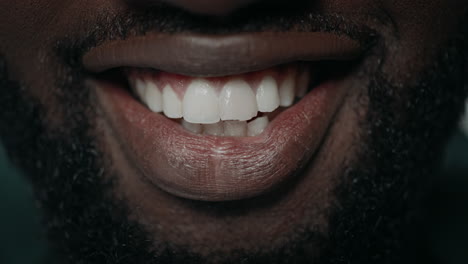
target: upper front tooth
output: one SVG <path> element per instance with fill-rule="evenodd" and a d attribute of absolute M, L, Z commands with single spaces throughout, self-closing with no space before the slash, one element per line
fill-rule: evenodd
<path fill-rule="evenodd" d="M 277 84 L 275 79 L 270 76 L 266 76 L 261 82 L 257 90 L 256 97 L 257 102 L 258 106 L 258 110 L 261 112 L 271 112 L 278 108 L 280 101 Z"/>
<path fill-rule="evenodd" d="M 166 85 L 163 90 L 163 107 L 164 113 L 167 117 L 172 118 L 180 118 L 183 116 L 182 107 L 182 103 L 181 101 L 170 85 Z"/>
<path fill-rule="evenodd" d="M 226 83 L 221 92 L 219 99 L 219 107 L 221 120 L 235 120 L 244 121 L 248 120 L 257 115 L 258 109 L 257 105 L 256 98 L 249 84 L 244 81 L 240 79 L 236 79 L 230 81 Z"/>
<path fill-rule="evenodd" d="M 155 83 L 148 81 L 146 83 L 146 89 L 144 95 L 143 100 L 153 112 L 162 112 L 163 110 L 163 105 L 162 96 L 160 91 L 156 85 Z"/>
<path fill-rule="evenodd" d="M 295 85 L 294 74 L 288 74 L 286 78 L 281 84 L 279 89 L 280 101 L 280 105 L 283 107 L 287 107 L 291 106 L 294 100 L 294 87 Z"/>
<path fill-rule="evenodd" d="M 183 116 L 185 120 L 191 123 L 208 124 L 212 124 L 217 122 L 220 120 L 218 106 L 218 98 L 216 94 L 215 90 L 207 81 L 202 79 L 198 79 L 193 81 L 188 87 L 183 100 Z"/>

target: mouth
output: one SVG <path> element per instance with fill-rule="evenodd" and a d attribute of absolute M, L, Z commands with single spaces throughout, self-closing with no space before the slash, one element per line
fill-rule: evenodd
<path fill-rule="evenodd" d="M 161 113 L 166 117 L 174 120 L 193 133 L 217 136 L 235 136 L 239 137 L 260 135 L 268 125 L 270 121 L 285 108 L 292 106 L 295 101 L 305 96 L 310 83 L 310 69 L 305 65 L 292 64 L 287 66 L 270 68 L 266 70 L 237 75 L 218 77 L 193 77 L 151 70 L 129 69 L 126 73 L 131 91 L 139 101 L 154 113 Z"/>
<path fill-rule="evenodd" d="M 157 34 L 109 42 L 92 49 L 82 59 L 86 69 L 94 73 L 93 83 L 103 115 L 112 132 L 110 136 L 115 136 L 126 159 L 144 180 L 155 187 L 178 197 L 206 201 L 223 201 L 247 199 L 270 192 L 298 176 L 305 166 L 310 165 L 323 142 L 345 95 L 343 80 L 365 50 L 360 43 L 345 36 L 340 36 L 330 33 L 288 33 L 234 35 L 230 36 L 168 35 Z"/>

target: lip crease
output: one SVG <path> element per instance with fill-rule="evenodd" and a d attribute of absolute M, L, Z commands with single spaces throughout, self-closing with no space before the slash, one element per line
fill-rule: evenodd
<path fill-rule="evenodd" d="M 110 136 L 116 137 L 127 160 L 136 170 L 138 174 L 156 187 L 176 196 L 190 199 L 206 201 L 218 201 L 239 200 L 254 197 L 270 191 L 294 177 L 298 171 L 306 165 L 318 150 L 334 117 L 343 99 L 345 92 L 339 80 L 327 80 L 316 86 L 297 103 L 278 114 L 260 135 L 252 137 L 221 137 L 194 134 L 186 130 L 178 123 L 150 110 L 134 98 L 126 88 L 105 80 L 92 80 L 98 99 L 98 105 L 102 110 L 104 119 L 113 132 Z M 145 45 L 143 39 L 136 40 L 140 46 L 134 46 L 132 40 L 127 40 L 126 45 L 120 41 L 104 44 L 84 56 L 84 64 L 89 70 L 100 71 L 120 67 L 153 67 L 158 70 L 174 69 L 171 73 L 182 74 L 189 72 L 196 75 L 225 76 L 233 72 L 246 72 L 260 65 L 266 67 L 275 66 L 270 64 L 285 63 L 291 59 L 315 58 L 320 59 L 333 57 L 342 60 L 349 60 L 351 53 L 358 52 L 360 48 L 350 52 L 350 40 L 340 44 L 337 39 L 333 40 L 334 46 L 330 48 L 316 48 L 321 45 L 313 45 L 307 50 L 305 46 L 300 46 L 296 52 L 279 47 L 272 47 L 257 57 L 253 54 L 248 58 L 225 60 L 226 56 L 222 51 L 225 46 L 216 44 L 214 51 L 194 40 L 184 51 L 171 62 L 168 54 L 176 54 L 179 46 L 168 46 L 164 52 L 148 50 L 155 38 L 150 38 Z M 207 65 L 202 70 L 194 66 L 192 59 L 198 56 L 200 60 L 195 65 Z M 260 51 L 264 48 L 264 43 L 259 47 L 253 46 L 245 50 Z M 223 71 L 215 71 L 210 74 L 208 70 L 214 69 L 221 64 Z M 145 61 L 142 56 L 145 50 L 151 53 Z M 215 54 L 206 58 L 197 54 Z M 228 54 L 235 47 L 227 45 Z M 170 38 L 164 37 L 166 43 L 171 42 Z M 120 52 L 126 50 L 122 56 L 116 56 Z M 285 53 L 270 53 L 277 50 Z M 205 38 L 201 43 L 209 41 Z"/>

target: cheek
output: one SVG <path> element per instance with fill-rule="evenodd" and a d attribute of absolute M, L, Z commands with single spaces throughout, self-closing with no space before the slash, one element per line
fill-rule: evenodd
<path fill-rule="evenodd" d="M 16 56 L 15 59 L 26 58 L 34 58 L 32 55 L 36 54 L 39 49 L 50 46 L 49 40 L 54 40 L 57 29 L 61 22 L 58 19 L 60 14 L 62 13 L 63 7 L 59 7 L 66 1 L 41 1 L 35 0 L 13 1 L 4 0 L 0 2 L 1 17 L 0 28 L 0 32 L 2 32 L 2 40 L 7 40 L 0 43 L 1 52 L 11 56 Z"/>
<path fill-rule="evenodd" d="M 9 78 L 18 82 L 24 89 L 24 93 L 45 105 L 48 123 L 59 125 L 63 118 L 62 114 L 66 108 L 58 97 L 62 94 L 57 92 L 59 87 L 65 91 L 75 89 L 84 89 L 84 87 L 69 87 L 67 80 L 72 75 L 56 54 L 54 48 L 59 41 L 70 38 L 78 39 L 87 32 L 96 24 L 91 21 L 97 18 L 96 14 L 107 4 L 109 13 L 114 7 L 108 3 L 120 1 L 101 0 L 103 1 L 39 0 L 9 1 L 0 1 L 0 40 L 0 55 L 5 59 Z M 82 8 L 87 5 L 93 8 Z M 73 36 L 69 34 L 73 31 Z"/>
<path fill-rule="evenodd" d="M 0 12 L 2 12 L 0 26 L 1 37 L 0 46 L 0 55 L 5 57 L 8 68 L 8 74 L 10 79 L 18 81 L 28 95 L 48 106 L 55 105 L 58 103 L 52 95 L 56 81 L 59 64 L 53 57 L 51 41 L 55 39 L 56 30 L 57 16 L 60 12 L 59 6 L 64 1 L 35 1 L 31 0 L 17 1 L 5 1 L 0 2 Z"/>
<path fill-rule="evenodd" d="M 410 83 L 414 81 L 418 78 L 418 73 L 429 64 L 433 62 L 441 47 L 460 30 L 460 23 L 468 7 L 468 1 L 464 5 L 460 5 L 460 1 L 452 0 L 439 0 L 435 1 L 386 1 L 384 8 L 388 10 L 388 14 L 392 19 L 392 37 L 386 39 L 386 44 L 389 52 L 387 64 L 384 70 L 391 78 L 399 80 L 404 83 Z"/>

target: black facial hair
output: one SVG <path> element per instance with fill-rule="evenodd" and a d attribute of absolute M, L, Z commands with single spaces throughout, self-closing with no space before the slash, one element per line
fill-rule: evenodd
<path fill-rule="evenodd" d="M 419 195 L 431 181 L 431 173 L 439 158 L 441 148 L 460 115 L 467 92 L 463 75 L 466 71 L 466 39 L 454 39 L 440 51 L 440 57 L 421 75 L 418 85 L 403 87 L 391 83 L 379 69 L 369 70 L 371 83 L 368 89 L 369 109 L 366 123 L 362 124 L 368 141 L 359 143 L 361 147 L 361 160 L 348 170 L 337 190 L 338 204 L 330 220 L 330 229 L 328 241 L 322 251 L 320 263 L 401 263 L 404 253 L 404 234 L 414 221 Z M 83 88 L 83 70 L 64 65 L 57 77 L 57 87 L 63 91 L 61 101 L 66 107 L 64 125 L 61 129 L 50 129 L 44 117 L 47 107 L 27 95 L 28 87 L 21 87 L 18 81 L 10 80 L 6 63 L 0 60 L 0 104 L 4 107 L 0 113 L 0 135 L 12 160 L 28 177 L 34 186 L 36 196 L 45 214 L 44 221 L 56 250 L 62 258 L 60 263 L 202 263 L 209 262 L 185 248 L 167 243 L 156 253 L 150 250 L 153 238 L 139 224 L 128 219 L 129 211 L 122 201 L 117 201 L 112 192 L 117 177 L 106 177 L 110 164 L 105 164 L 95 139 L 95 128 L 92 122 L 95 111 L 92 104 L 89 90 Z M 311 257 L 304 246 L 317 235 L 307 232 L 301 235 L 304 239 L 275 250 L 254 255 L 248 252 L 238 252 L 230 258 L 222 257 L 230 263 L 311 263 Z M 71 53 L 67 57 L 73 61 L 77 54 Z M 394 91 L 405 91 L 404 97 Z"/>

